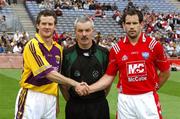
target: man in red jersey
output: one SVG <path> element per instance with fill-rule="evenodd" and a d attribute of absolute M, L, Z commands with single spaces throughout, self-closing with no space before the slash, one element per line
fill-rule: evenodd
<path fill-rule="evenodd" d="M 119 91 L 118 96 L 118 112 L 117 118 L 120 119 L 162 119 L 161 110 L 157 92 L 156 91 L 166 82 L 170 75 L 170 65 L 164 52 L 163 48 L 160 43 L 152 39 L 141 32 L 143 27 L 143 16 L 141 12 L 135 9 L 131 8 L 124 13 L 122 17 L 123 23 L 123 27 L 127 34 L 125 38 L 120 40 L 110 51 L 108 67 L 104 76 L 98 81 L 96 83 L 89 86 L 89 90 L 87 94 L 102 90 L 109 86 L 113 81 L 118 71 L 119 71 L 119 81 L 117 87 Z M 81 85 L 75 89 L 80 96 L 84 94 L 80 92 L 84 89 Z"/>

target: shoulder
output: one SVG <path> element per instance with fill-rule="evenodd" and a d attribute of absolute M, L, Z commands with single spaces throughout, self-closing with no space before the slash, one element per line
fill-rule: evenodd
<path fill-rule="evenodd" d="M 161 47 L 161 43 L 155 39 L 153 39 L 148 36 L 146 36 L 146 41 L 148 45 L 148 47 L 150 50 L 154 50 L 156 48 Z"/>
<path fill-rule="evenodd" d="M 34 44 L 38 44 L 38 41 L 34 38 L 33 38 L 27 42 L 27 45 Z"/>
<path fill-rule="evenodd" d="M 63 53 L 63 47 L 61 45 L 54 41 L 55 42 L 54 46 L 58 48 L 60 51 L 60 53 Z"/>
<path fill-rule="evenodd" d="M 120 41 L 119 41 L 113 45 L 110 51 L 111 52 L 115 52 L 115 54 L 118 54 L 120 52 L 123 42 L 121 39 Z"/>
<path fill-rule="evenodd" d="M 76 50 L 75 45 L 69 48 L 64 48 L 63 51 L 64 55 L 66 55 L 71 53 L 75 51 Z"/>
<path fill-rule="evenodd" d="M 54 41 L 55 42 L 55 46 L 60 49 L 64 49 L 63 48 L 61 45 Z"/>
<path fill-rule="evenodd" d="M 30 55 L 30 54 L 34 54 L 32 55 L 39 53 L 37 52 L 41 52 L 40 48 L 39 47 L 38 41 L 37 40 L 33 38 L 34 39 L 29 40 L 24 47 L 23 53 L 23 57 L 28 57 L 29 59 Z"/>
<path fill-rule="evenodd" d="M 109 53 L 108 49 L 98 45 L 96 45 L 97 50 L 99 50 L 104 53 L 107 54 Z"/>
<path fill-rule="evenodd" d="M 24 48 L 25 49 L 30 49 L 28 48 L 34 49 L 32 48 L 36 49 L 36 47 L 39 47 L 38 42 L 36 39 L 33 38 L 27 42 Z"/>

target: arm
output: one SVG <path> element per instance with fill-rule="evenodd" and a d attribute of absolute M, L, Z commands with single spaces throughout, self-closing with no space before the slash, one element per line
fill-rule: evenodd
<path fill-rule="evenodd" d="M 47 78 L 52 81 L 55 82 L 59 83 L 60 84 L 70 85 L 74 87 L 78 87 L 83 86 L 83 90 L 81 92 L 82 95 L 88 94 L 87 93 L 89 89 L 89 88 L 85 82 L 82 82 L 80 83 L 76 81 L 66 77 L 60 74 L 56 71 L 52 71 L 50 72 L 46 75 L 46 79 Z"/>
<path fill-rule="evenodd" d="M 108 66 L 106 70 L 106 74 L 105 74 L 95 83 L 89 86 L 88 86 L 89 88 L 88 93 L 86 95 L 90 93 L 93 93 L 101 90 L 105 90 L 106 92 L 105 91 L 106 95 L 107 95 L 109 91 L 107 90 L 110 90 L 110 87 L 116 75 L 118 69 L 118 65 L 116 61 L 117 61 L 115 55 L 115 51 L 114 53 L 113 47 L 111 51 L 110 50 L 109 58 L 109 62 Z M 82 85 L 78 85 L 80 86 L 75 87 L 76 92 L 80 95 L 82 95 L 83 88 Z M 87 88 L 87 86 L 85 87 Z"/>
<path fill-rule="evenodd" d="M 111 88 L 111 85 L 109 86 L 105 89 L 105 95 L 107 96 L 108 95 Z"/>
<path fill-rule="evenodd" d="M 56 71 L 52 71 L 50 72 L 46 75 L 46 79 L 47 78 L 52 81 L 55 82 L 59 83 L 60 84 L 67 84 L 75 87 L 76 86 L 80 84 L 81 83 L 76 82 L 76 81 L 66 77 L 60 74 Z"/>
<path fill-rule="evenodd" d="M 158 84 L 158 88 L 161 88 L 168 79 L 170 75 L 170 64 L 168 60 L 165 52 L 162 46 L 158 41 L 157 44 L 155 47 L 154 51 L 156 54 L 156 59 L 155 64 L 158 70 L 160 71 L 158 76 L 159 80 Z"/>
<path fill-rule="evenodd" d="M 103 76 L 103 77 L 95 83 L 89 86 L 86 84 L 82 85 L 82 84 L 75 87 L 75 91 L 79 94 L 77 95 L 83 96 L 84 94 L 84 96 L 89 94 L 92 93 L 102 90 L 103 90 L 109 87 L 112 83 L 114 79 L 114 76 L 111 76 L 106 74 L 104 75 Z M 88 90 L 89 91 L 86 90 L 87 88 Z"/>
<path fill-rule="evenodd" d="M 93 93 L 101 90 L 108 89 L 111 85 L 113 81 L 115 76 L 113 76 L 105 74 L 104 76 L 103 74 L 103 76 L 100 80 L 93 84 L 89 86 L 89 93 Z"/>
<path fill-rule="evenodd" d="M 168 70 L 169 71 L 160 72 L 159 75 L 159 88 L 161 88 L 168 79 L 170 76 L 170 71 Z"/>

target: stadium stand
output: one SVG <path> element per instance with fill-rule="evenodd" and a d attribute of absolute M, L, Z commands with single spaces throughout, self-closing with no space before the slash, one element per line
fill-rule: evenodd
<path fill-rule="evenodd" d="M 132 6 L 137 8 L 143 10 L 145 15 L 145 25 L 144 32 L 147 32 L 151 36 L 162 42 L 166 51 L 168 55 L 171 60 L 173 66 L 179 67 L 179 63 L 180 55 L 180 3 L 176 0 L 96 0 L 92 6 L 77 6 L 77 3 L 73 6 L 67 6 L 63 4 L 61 9 L 62 11 L 62 16 L 58 16 L 57 34 L 60 34 L 61 40 L 63 39 L 62 46 L 72 46 L 68 44 L 63 41 L 74 43 L 73 38 L 74 40 L 74 22 L 77 16 L 87 15 L 94 20 L 95 25 L 95 29 L 98 35 L 99 32 L 101 36 L 95 35 L 95 39 L 100 39 L 100 45 L 107 47 L 109 49 L 114 42 L 116 42 L 118 38 L 124 36 L 124 32 L 121 26 L 121 19 L 115 20 L 117 19 L 112 18 L 116 9 L 118 9 L 120 13 L 120 18 L 123 11 L 127 8 L 132 5 Z M 4 53 L 8 54 L 16 51 L 17 53 L 23 51 L 23 45 L 28 41 L 29 35 L 24 36 L 21 34 L 28 34 L 27 32 L 32 32 L 30 34 L 34 34 L 35 30 L 34 28 L 29 31 L 26 25 L 29 26 L 34 27 L 35 22 L 38 12 L 44 9 L 54 9 L 56 4 L 53 0 L 47 5 L 41 4 L 41 0 L 26 0 L 24 4 L 19 4 L 19 3 L 15 6 L 7 6 L 0 9 L 0 46 L 0 51 L 2 51 L 3 57 L 5 57 Z M 95 17 L 96 12 L 95 5 L 99 5 L 103 7 L 104 17 Z M 6 44 L 1 40 L 5 38 L 4 34 L 8 34 L 10 43 L 8 42 Z M 20 17 L 24 18 L 26 16 L 30 17 L 33 24 L 27 23 L 27 19 L 20 19 Z M 19 39 L 21 40 L 15 40 L 16 34 L 20 34 Z M 1 19 L 5 16 L 6 19 L 5 22 Z M 170 29 L 166 28 L 169 24 L 171 27 Z M 12 47 L 13 48 L 8 48 L 8 44 Z M 110 10 L 109 6 L 113 6 Z M 20 10 L 20 12 L 16 10 L 16 8 Z M 7 47 L 3 49 L 5 44 Z M 52 0 L 45 0 L 46 2 Z M 24 17 L 21 15 L 25 13 Z M 108 8 L 104 8 L 105 5 Z M 16 46 L 16 50 L 12 51 L 14 50 Z M 92 1 L 94 0 L 87 0 Z M 22 23 L 24 22 L 27 24 Z"/>
<path fill-rule="evenodd" d="M 13 10 L 10 6 L 6 6 L 2 8 L 1 7 L 0 14 L 0 33 L 1 35 L 3 31 L 8 32 L 23 31 L 24 30 L 22 25 L 20 21 L 19 23 L 19 19 L 16 15 Z"/>
<path fill-rule="evenodd" d="M 62 9 L 63 15 L 63 16 L 58 17 L 58 31 L 59 33 L 68 32 L 73 32 L 73 23 L 77 16 L 80 16 L 86 14 L 90 16 L 93 16 L 95 12 L 95 10 L 79 9 L 76 10 L 72 9 Z M 117 36 L 118 37 L 122 35 L 123 31 L 121 27 L 112 19 L 113 11 L 105 11 L 106 18 L 97 18 L 99 17 L 94 18 L 95 24 L 95 28 L 97 32 L 101 31 L 103 35 L 104 34 L 113 34 Z M 170 13 L 175 12 L 179 13 L 180 9 L 176 8 L 173 4 L 166 0 L 133 0 L 133 4 L 136 6 L 147 6 L 149 10 L 152 10 L 157 13 Z M 39 9 L 39 4 L 36 3 L 36 1 L 26 1 L 25 5 L 32 20 L 34 21 L 37 15 L 37 14 L 41 9 L 40 7 Z M 128 3 L 128 1 L 126 0 L 97 0 L 100 4 L 104 4 L 102 3 L 113 5 L 113 4 L 117 5 L 119 10 L 122 11 L 127 7 Z"/>
<path fill-rule="evenodd" d="M 62 16 L 58 16 L 57 33 L 59 34 L 68 33 L 72 34 L 73 39 L 74 37 L 74 29 L 73 24 L 77 16 L 87 15 L 94 20 L 95 24 L 95 29 L 97 33 L 100 32 L 102 36 L 105 36 L 114 35 L 116 38 L 123 37 L 124 33 L 124 32 L 121 26 L 121 20 L 117 21 L 112 18 L 114 14 L 114 10 L 116 10 L 116 6 L 117 7 L 121 14 L 127 7 L 131 5 L 130 2 L 132 1 L 132 5 L 138 9 L 144 10 L 146 19 L 146 22 L 144 31 L 149 33 L 152 36 L 156 36 L 157 34 L 161 34 L 157 37 L 161 37 L 158 40 L 165 41 L 169 44 L 172 39 L 173 44 L 177 41 L 179 41 L 180 30 L 180 9 L 174 5 L 174 3 L 169 1 L 169 0 L 96 0 L 95 5 L 97 5 L 104 6 L 102 5 L 110 6 L 114 6 L 113 10 L 109 9 L 105 9 L 103 12 L 105 13 L 105 17 L 95 17 L 96 10 L 91 7 L 91 9 L 86 6 L 83 10 L 81 6 L 79 10 L 78 8 L 73 8 L 72 6 L 68 6 L 61 8 L 62 12 Z M 24 5 L 33 23 L 35 24 L 35 20 L 38 13 L 39 12 L 47 7 L 47 9 L 54 9 L 56 5 L 54 1 L 47 4 L 52 4 L 47 6 L 43 6 L 40 1 L 27 0 Z M 174 22 L 173 23 L 173 28 L 171 32 L 165 30 L 167 29 L 161 28 L 157 28 L 157 30 L 152 30 L 150 25 L 155 24 L 159 27 L 157 22 L 159 22 L 161 26 L 170 22 Z M 4 11 L 9 12 L 13 12 L 12 9 L 10 8 L 4 8 L 3 11 L 0 10 L 0 12 L 4 12 Z M 13 13 L 14 17 L 12 18 L 16 18 L 14 16 L 18 14 L 17 13 Z M 169 34 L 171 34 L 170 40 L 167 38 L 169 38 Z M 24 30 L 25 26 L 23 23 L 23 28 Z M 23 9 L 20 13 L 20 14 L 23 13 Z M 22 22 L 22 21 L 23 20 L 19 19 L 18 20 Z M 152 19 L 155 21 L 150 21 L 150 19 Z M 16 27 L 14 31 L 17 31 Z M 14 27 L 18 26 L 19 25 L 15 25 Z M 167 52 L 169 47 L 168 45 L 167 50 Z M 173 46 L 175 50 L 175 48 L 177 47 Z M 18 31 L 22 31 L 23 30 L 18 30 Z M 28 26 L 32 26 L 34 25 L 30 25 Z M 171 18 L 173 18 L 173 21 L 172 20 Z M 35 32 L 35 29 L 34 31 L 31 32 Z M 48 0 L 46 0 L 47 3 Z M 89 0 L 92 1 L 94 0 Z M 10 16 L 9 14 L 8 17 Z"/>
<path fill-rule="evenodd" d="M 80 16 L 85 15 L 85 14 L 90 16 L 94 15 L 95 11 L 96 10 L 90 10 L 80 9 L 76 10 L 70 9 L 63 9 L 62 12 L 63 12 L 63 16 L 58 17 L 58 25 L 57 23 L 58 28 L 57 29 L 59 33 L 68 32 L 74 32 L 73 26 L 74 20 L 75 22 L 76 17 Z M 97 32 L 101 31 L 104 34 L 116 34 L 118 37 L 120 34 L 120 33 L 122 30 L 118 24 L 112 19 L 113 12 L 111 11 L 105 11 L 106 17 L 107 18 L 97 18 L 99 17 L 94 18 L 95 24 L 95 28 Z M 27 8 L 30 15 L 33 21 L 35 21 L 37 14 L 41 9 L 40 9 L 35 1 L 26 1 L 26 8 Z"/>

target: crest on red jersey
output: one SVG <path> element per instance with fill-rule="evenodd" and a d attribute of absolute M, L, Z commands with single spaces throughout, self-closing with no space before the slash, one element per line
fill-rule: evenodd
<path fill-rule="evenodd" d="M 122 60 L 123 61 L 128 60 L 128 56 L 127 55 L 123 55 Z"/>
<path fill-rule="evenodd" d="M 142 56 L 144 59 L 148 59 L 149 57 L 149 52 L 142 52 Z"/>

